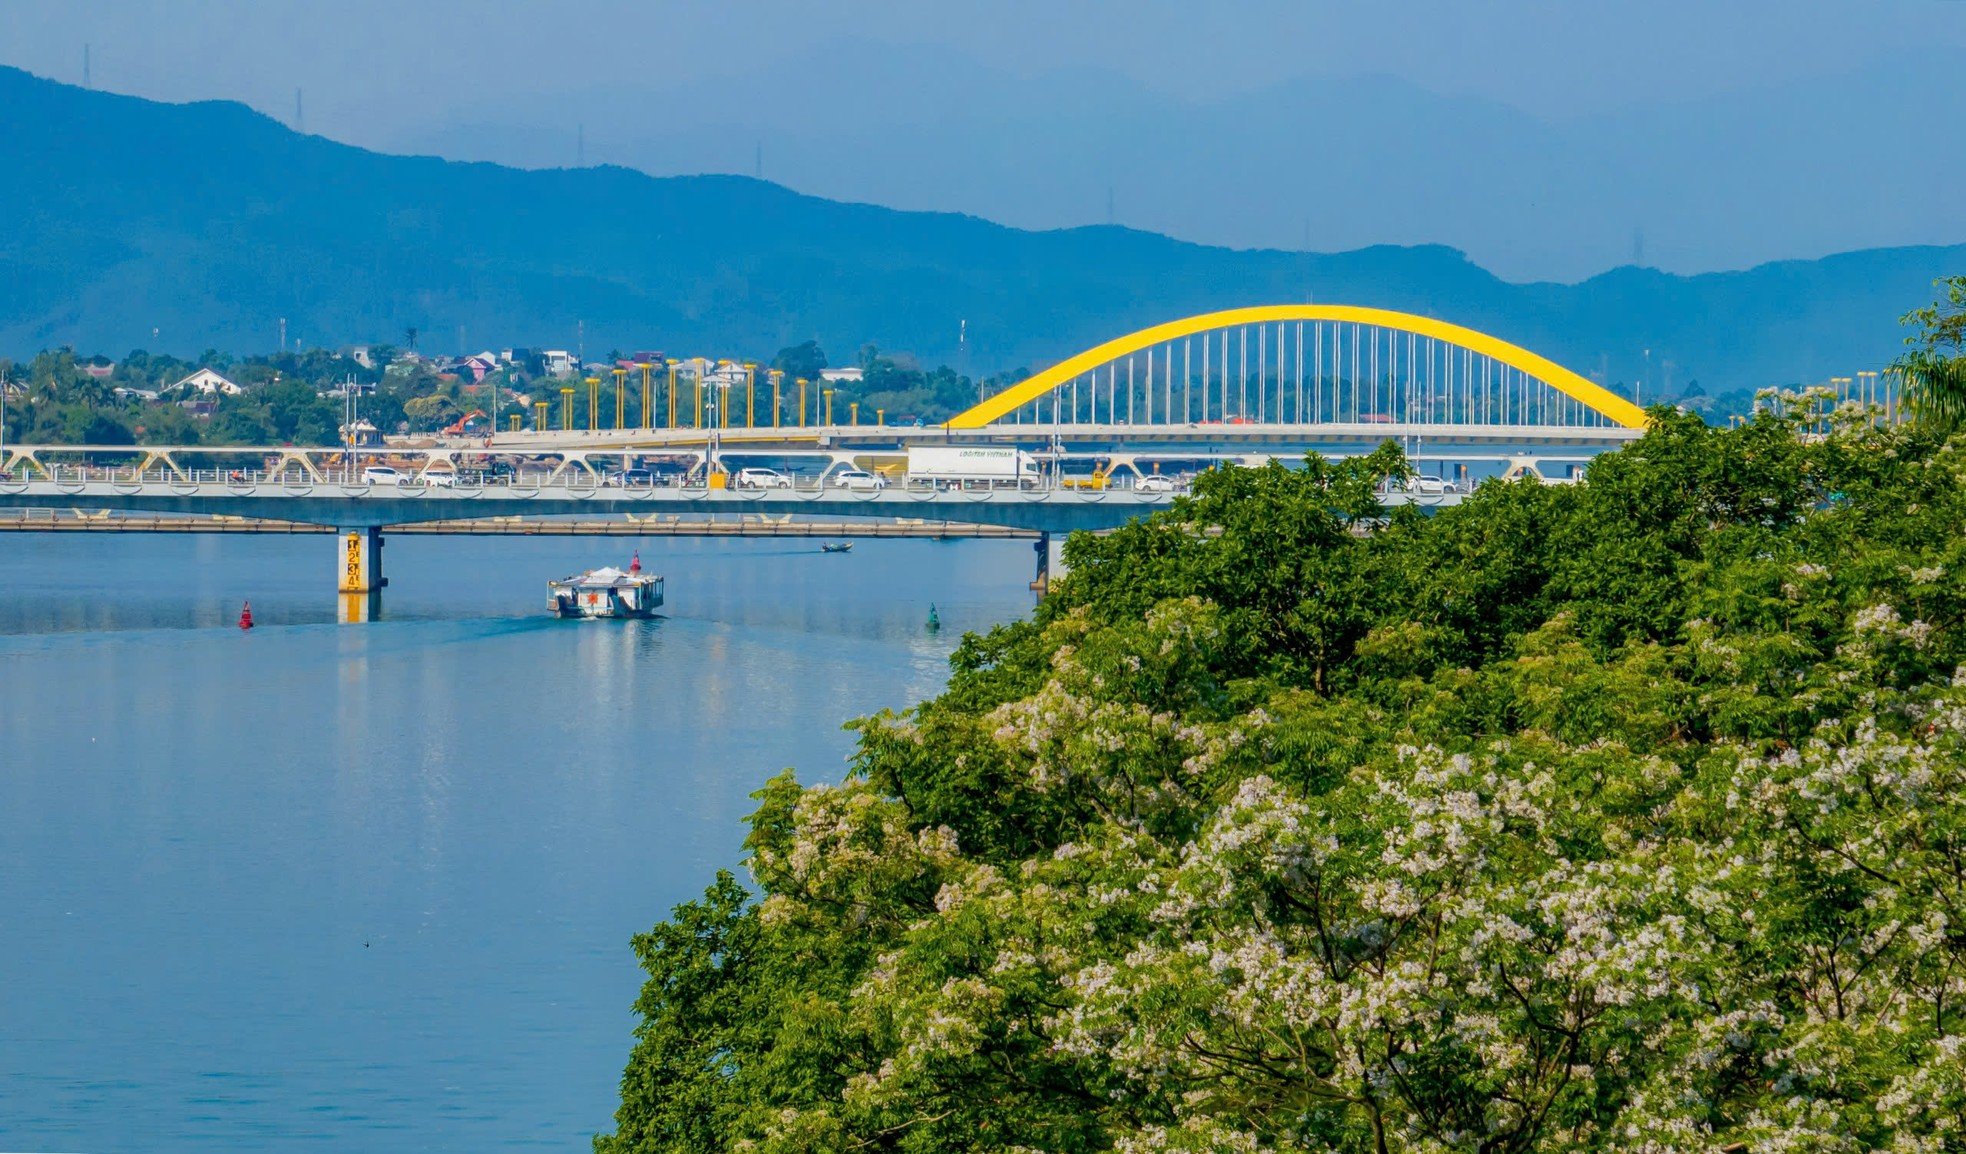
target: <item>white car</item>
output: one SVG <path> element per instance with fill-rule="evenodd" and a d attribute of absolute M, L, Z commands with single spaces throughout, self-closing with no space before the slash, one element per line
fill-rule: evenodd
<path fill-rule="evenodd" d="M 457 483 L 457 475 L 451 471 L 439 471 L 431 470 L 419 474 L 415 479 L 422 483 L 439 487 L 455 487 Z"/>
<path fill-rule="evenodd" d="M 853 491 L 877 492 L 884 489 L 887 484 L 886 478 L 880 475 L 856 468 L 847 468 L 836 472 L 828 479 L 831 485 Z"/>
<path fill-rule="evenodd" d="M 1150 494 L 1167 494 L 1176 492 L 1178 487 L 1173 478 L 1159 474 L 1146 474 L 1137 478 L 1133 486 L 1135 492 Z"/>
<path fill-rule="evenodd" d="M 1409 479 L 1405 487 L 1407 492 L 1419 495 L 1440 495 L 1458 492 L 1454 481 L 1434 477 L 1416 476 Z"/>
<path fill-rule="evenodd" d="M 735 486 L 741 488 L 786 489 L 792 488 L 792 481 L 783 474 L 768 468 L 743 468 L 736 473 Z"/>
<path fill-rule="evenodd" d="M 393 467 L 377 465 L 364 467 L 362 474 L 362 483 L 369 485 L 386 485 L 401 486 L 409 479 L 406 475 Z"/>

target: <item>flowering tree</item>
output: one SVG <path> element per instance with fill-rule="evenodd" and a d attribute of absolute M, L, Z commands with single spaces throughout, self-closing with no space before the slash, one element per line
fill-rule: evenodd
<path fill-rule="evenodd" d="M 1667 413 L 1634 447 L 1596 462 L 1583 486 L 1494 485 L 1431 518 L 1370 508 L 1374 480 L 1405 466 L 1391 450 L 1371 461 L 1211 473 L 1170 510 L 1113 534 L 1070 541 L 1071 572 L 1032 619 L 963 641 L 945 694 L 911 711 L 863 719 L 854 771 L 840 784 L 767 783 L 750 827 L 750 890 L 728 875 L 635 943 L 648 977 L 615 1131 L 598 1151 L 1565 1151 L 1966 1150 L 1966 687 L 1966 449 L 1851 419 L 1821 438 L 1807 400 L 1793 399 L 1742 428 L 1722 431 Z"/>

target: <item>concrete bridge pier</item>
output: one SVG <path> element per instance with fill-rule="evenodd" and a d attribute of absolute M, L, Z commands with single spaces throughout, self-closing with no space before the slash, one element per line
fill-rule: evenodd
<path fill-rule="evenodd" d="M 1036 572 L 1030 588 L 1041 595 L 1048 593 L 1051 580 L 1055 577 L 1062 577 L 1066 572 L 1066 566 L 1062 556 L 1062 550 L 1065 534 L 1056 534 L 1046 531 L 1040 533 L 1033 546 L 1036 557 Z"/>
<path fill-rule="evenodd" d="M 383 542 L 380 526 L 367 526 L 339 529 L 339 550 L 337 567 L 338 591 L 342 593 L 367 593 L 382 590 L 388 583 L 382 572 L 382 554 Z"/>
<path fill-rule="evenodd" d="M 338 604 L 338 619 L 345 623 L 373 621 L 380 616 L 382 590 L 388 583 L 382 572 L 382 551 L 384 542 L 379 526 L 342 528 L 338 534 L 337 574 Z"/>

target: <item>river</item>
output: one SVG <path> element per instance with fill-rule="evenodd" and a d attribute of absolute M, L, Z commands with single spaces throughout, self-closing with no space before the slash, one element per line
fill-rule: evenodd
<path fill-rule="evenodd" d="M 937 693 L 959 635 L 1028 613 L 1031 547 L 1021 542 L 864 541 L 849 555 L 821 555 L 816 542 L 392 537 L 383 622 L 335 625 L 332 538 L 3 535 L 0 549 L 0 1149 L 85 1151 L 586 1149 L 592 1133 L 609 1128 L 641 979 L 628 940 L 738 862 L 750 792 L 786 765 L 807 781 L 839 778 L 853 744 L 843 721 Z M 667 576 L 667 618 L 642 622 L 563 622 L 544 617 L 546 578 L 626 559 L 637 543 L 645 566 Z M 247 634 L 233 624 L 248 597 L 259 626 Z M 923 628 L 932 601 L 944 629 Z"/>

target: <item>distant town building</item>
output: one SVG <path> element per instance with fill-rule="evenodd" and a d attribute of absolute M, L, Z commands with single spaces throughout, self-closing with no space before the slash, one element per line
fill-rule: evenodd
<path fill-rule="evenodd" d="M 497 354 L 489 351 L 485 351 L 464 358 L 453 367 L 460 375 L 468 373 L 474 383 L 480 382 L 488 375 L 499 370 L 501 363 Z"/>
<path fill-rule="evenodd" d="M 113 362 L 96 363 L 92 362 L 81 365 L 82 370 L 93 378 L 100 380 L 109 378 L 113 374 L 115 366 Z"/>
<path fill-rule="evenodd" d="M 830 382 L 861 382 L 864 378 L 864 370 L 858 367 L 827 368 L 821 371 L 820 376 L 823 381 Z"/>
<path fill-rule="evenodd" d="M 563 378 L 572 376 L 577 366 L 577 359 L 571 352 L 564 350 L 544 350 L 540 354 L 544 372 L 554 377 Z"/>
<path fill-rule="evenodd" d="M 351 359 L 366 369 L 373 369 L 375 365 L 368 346 L 354 346 L 350 353 Z"/>
<path fill-rule="evenodd" d="M 377 427 L 365 419 L 358 419 L 352 423 L 340 426 L 338 430 L 343 444 L 355 447 L 371 447 L 383 445 L 383 436 Z"/>
<path fill-rule="evenodd" d="M 132 398 L 155 402 L 159 396 L 158 391 L 127 387 L 116 387 L 113 391 L 116 396 L 126 398 Z"/>
<path fill-rule="evenodd" d="M 207 367 L 201 369 L 177 382 L 171 387 L 179 389 L 188 387 L 201 394 L 210 395 L 239 395 L 244 391 L 239 385 Z"/>

